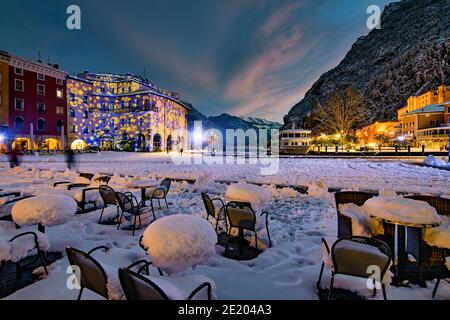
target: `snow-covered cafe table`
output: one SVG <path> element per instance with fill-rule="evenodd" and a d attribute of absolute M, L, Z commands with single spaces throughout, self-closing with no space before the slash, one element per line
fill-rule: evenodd
<path fill-rule="evenodd" d="M 204 262 L 215 254 L 215 245 L 217 241 L 217 236 L 213 227 L 209 222 L 202 218 L 194 216 L 181 214 L 177 214 L 161 218 L 152 223 L 144 232 L 142 240 L 142 244 L 151 258 L 152 264 L 170 274 L 181 272 L 190 267 L 193 267 Z"/>
<path fill-rule="evenodd" d="M 73 218 L 77 210 L 77 203 L 72 198 L 65 195 L 50 194 L 46 194 L 25 199 L 18 202 L 13 206 L 11 214 L 14 222 L 20 226 L 25 226 L 38 225 L 38 230 L 45 234 L 45 227 L 50 226 L 55 226 L 63 224 Z"/>
<path fill-rule="evenodd" d="M 381 196 L 367 200 L 363 207 L 372 218 L 382 221 L 387 224 L 397 226 L 397 245 L 398 251 L 397 256 L 398 260 L 397 271 L 397 276 L 400 280 L 404 279 L 407 256 L 406 246 L 407 228 L 418 228 L 422 229 L 438 227 L 441 223 L 441 218 L 433 207 L 426 202 L 394 196 L 392 197 Z"/>

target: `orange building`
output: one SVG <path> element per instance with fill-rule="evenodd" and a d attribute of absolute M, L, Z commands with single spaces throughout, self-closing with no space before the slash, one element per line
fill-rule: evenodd
<path fill-rule="evenodd" d="M 356 134 L 362 144 L 366 145 L 372 143 L 377 143 L 376 135 L 382 135 L 386 136 L 391 139 L 395 138 L 398 131 L 397 127 L 399 126 L 400 122 L 376 122 L 357 131 Z"/>
<path fill-rule="evenodd" d="M 6 145 L 4 133 L 8 127 L 9 117 L 9 64 L 9 55 L 1 51 L 0 52 L 0 152 L 4 152 L 7 150 Z"/>

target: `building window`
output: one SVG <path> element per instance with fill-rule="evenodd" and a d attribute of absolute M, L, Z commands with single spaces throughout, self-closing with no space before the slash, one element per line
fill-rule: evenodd
<path fill-rule="evenodd" d="M 37 87 L 37 94 L 39 95 L 43 95 L 41 96 L 45 95 L 45 86 L 41 84 L 38 84 Z"/>
<path fill-rule="evenodd" d="M 111 130 L 112 129 L 113 129 L 115 125 L 114 122 L 114 120 L 110 120 L 109 126 Z"/>
<path fill-rule="evenodd" d="M 84 104 L 88 104 L 88 97 L 87 96 L 83 96 L 83 102 Z"/>
<path fill-rule="evenodd" d="M 20 75 L 24 75 L 24 70 L 21 68 L 17 68 L 16 66 L 15 70 L 15 74 Z"/>
<path fill-rule="evenodd" d="M 89 132 L 88 127 L 84 127 L 83 130 L 83 134 L 88 134 Z"/>
<path fill-rule="evenodd" d="M 139 123 L 140 127 L 142 127 L 144 123 L 144 119 L 142 117 L 140 118 L 139 119 Z"/>
<path fill-rule="evenodd" d="M 56 114 L 59 115 L 63 115 L 64 113 L 64 108 L 60 106 L 57 106 L 56 109 Z"/>
<path fill-rule="evenodd" d="M 15 89 L 16 91 L 20 91 L 23 92 L 24 90 L 24 82 L 23 80 L 15 79 Z"/>
<path fill-rule="evenodd" d="M 57 130 L 60 134 L 61 133 L 64 126 L 64 122 L 62 120 L 58 120 L 56 126 L 57 124 Z"/>
<path fill-rule="evenodd" d="M 57 98 L 62 99 L 64 98 L 63 94 L 63 90 L 62 89 L 58 89 L 57 88 L 56 93 Z"/>
<path fill-rule="evenodd" d="M 58 85 L 63 85 L 64 83 L 62 79 L 56 79 L 57 86 Z"/>
<path fill-rule="evenodd" d="M 43 81 L 45 81 L 45 75 L 40 73 L 37 74 L 37 79 Z"/>
<path fill-rule="evenodd" d="M 19 111 L 23 111 L 24 109 L 24 100 L 22 99 L 15 99 L 15 109 Z"/>
<path fill-rule="evenodd" d="M 70 93 L 69 96 L 70 96 L 70 100 L 71 102 L 75 102 L 75 94 L 74 93 Z"/>
<path fill-rule="evenodd" d="M 37 104 L 37 111 L 40 113 L 45 113 L 46 106 L 45 103 L 39 102 Z"/>
<path fill-rule="evenodd" d="M 130 117 L 129 119 L 128 117 L 127 121 L 127 125 L 130 126 L 133 124 L 130 122 L 132 122 Z"/>
<path fill-rule="evenodd" d="M 14 128 L 17 130 L 23 130 L 24 128 L 24 119 L 21 117 L 16 117 L 14 121 Z"/>
<path fill-rule="evenodd" d="M 72 125 L 71 129 L 71 133 L 75 133 L 76 131 L 76 125 Z"/>
<path fill-rule="evenodd" d="M 120 121 L 120 125 L 121 127 L 125 126 L 125 119 L 121 119 Z"/>
<path fill-rule="evenodd" d="M 104 93 L 106 92 L 106 88 L 102 86 L 101 88 L 101 92 Z"/>
<path fill-rule="evenodd" d="M 71 108 L 70 111 L 70 117 L 75 118 L 76 117 L 75 113 L 75 109 L 73 108 Z"/>
<path fill-rule="evenodd" d="M 87 119 L 89 116 L 89 114 L 87 110 L 84 110 L 83 113 L 83 118 Z"/>
<path fill-rule="evenodd" d="M 434 127 L 438 126 L 438 121 L 436 120 L 431 120 L 430 123 L 430 127 Z"/>
<path fill-rule="evenodd" d="M 40 131 L 44 131 L 45 129 L 45 120 L 41 118 L 42 119 L 38 119 L 37 124 L 37 130 Z"/>

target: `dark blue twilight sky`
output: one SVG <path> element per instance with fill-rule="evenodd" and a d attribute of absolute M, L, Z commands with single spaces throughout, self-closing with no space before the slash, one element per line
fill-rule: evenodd
<path fill-rule="evenodd" d="M 102 0 L 0 0 L 0 49 L 35 60 L 39 51 L 45 59 L 50 55 L 52 63 L 59 63 L 62 69 L 71 73 L 84 71 L 128 73 L 141 74 L 146 67 L 148 78 L 157 85 L 180 93 L 182 98 L 193 103 L 199 110 L 208 115 L 215 115 L 225 112 L 247 116 L 259 116 L 279 121 L 304 94 L 323 72 L 337 65 L 357 38 L 370 32 L 366 27 L 367 7 L 374 3 L 382 8 L 393 0 L 146 0 L 128 0 L 124 1 Z M 66 8 L 71 4 L 80 5 L 82 13 L 82 31 L 69 31 L 66 27 Z"/>

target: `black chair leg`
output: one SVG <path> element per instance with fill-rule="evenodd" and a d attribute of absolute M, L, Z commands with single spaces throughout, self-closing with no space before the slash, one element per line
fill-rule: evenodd
<path fill-rule="evenodd" d="M 437 292 L 438 288 L 440 284 L 440 280 L 442 279 L 437 279 L 437 281 L 435 287 L 434 287 L 432 295 L 433 299 L 434 299 Z"/>
<path fill-rule="evenodd" d="M 164 198 L 167 209 L 169 209 L 168 202 L 167 204 L 167 200 L 168 199 Z"/>
<path fill-rule="evenodd" d="M 44 269 L 46 275 L 48 275 L 48 270 L 46 266 L 45 261 L 43 254 L 43 253 L 38 246 L 38 252 L 39 258 Z"/>
<path fill-rule="evenodd" d="M 325 265 L 326 264 L 322 262 L 321 270 L 320 271 L 319 278 L 316 285 L 317 289 L 320 289 L 321 280 L 323 275 Z"/>
<path fill-rule="evenodd" d="M 371 297 L 376 297 L 377 292 L 376 285 L 376 281 L 377 280 L 373 279 L 373 296 Z"/>
<path fill-rule="evenodd" d="M 77 300 L 81 300 L 81 298 L 84 288 L 81 288 L 79 294 L 77 298 Z"/>
<path fill-rule="evenodd" d="M 387 298 L 387 297 L 385 284 L 382 284 L 382 287 L 383 297 L 386 302 Z"/>
<path fill-rule="evenodd" d="M 120 229 L 120 225 L 121 225 L 124 213 L 123 211 L 122 214 L 120 216 L 117 228 L 118 231 Z"/>
<path fill-rule="evenodd" d="M 104 205 L 101 212 L 100 218 L 98 223 L 101 224 L 102 217 L 106 206 Z"/>
<path fill-rule="evenodd" d="M 224 255 L 227 256 L 228 249 L 229 245 L 229 240 L 231 232 L 231 229 L 230 229 L 227 234 L 227 241 L 226 243 Z"/>
<path fill-rule="evenodd" d="M 328 300 L 331 300 L 332 296 L 332 294 L 334 283 L 334 273 L 332 273 L 331 281 L 329 291 Z"/>
<path fill-rule="evenodd" d="M 133 224 L 133 230 L 132 235 L 134 236 L 135 235 L 136 225 L 137 217 L 135 214 Z"/>
<path fill-rule="evenodd" d="M 159 198 L 158 201 L 160 211 L 162 208 L 161 207 L 161 203 Z"/>

